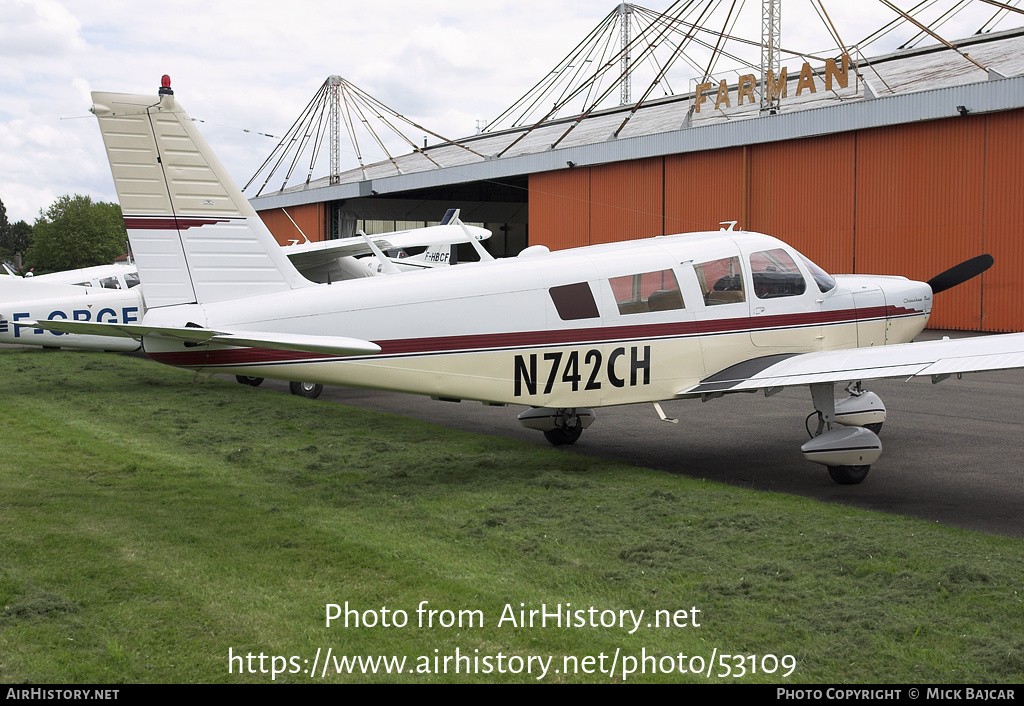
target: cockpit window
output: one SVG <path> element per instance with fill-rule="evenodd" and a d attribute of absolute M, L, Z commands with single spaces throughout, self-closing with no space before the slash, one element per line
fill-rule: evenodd
<path fill-rule="evenodd" d="M 822 293 L 826 293 L 836 287 L 837 283 L 829 274 L 806 257 L 801 254 L 801 257 L 811 273 L 819 289 Z"/>
<path fill-rule="evenodd" d="M 575 320 L 591 318 L 597 318 L 599 314 L 589 283 L 585 282 L 553 287 L 549 289 L 549 294 L 554 304 L 559 316 L 563 320 Z"/>
<path fill-rule="evenodd" d="M 102 288 L 115 289 L 121 289 L 120 283 L 116 277 L 108 277 L 100 280 L 100 285 Z"/>
<path fill-rule="evenodd" d="M 611 278 L 609 282 L 618 306 L 619 313 L 624 315 L 639 313 L 683 309 L 684 303 L 675 275 L 670 269 Z"/>
<path fill-rule="evenodd" d="M 694 265 L 694 269 L 701 289 L 704 293 L 704 302 L 708 306 L 745 302 L 745 297 L 739 257 L 730 257 Z"/>
<path fill-rule="evenodd" d="M 139 285 L 140 283 L 140 279 L 138 273 L 134 272 L 125 274 L 124 278 L 126 284 L 129 289 Z"/>
<path fill-rule="evenodd" d="M 749 257 L 755 296 L 759 299 L 798 296 L 806 292 L 806 283 L 796 264 L 787 252 L 779 248 L 771 250 L 753 253 Z"/>

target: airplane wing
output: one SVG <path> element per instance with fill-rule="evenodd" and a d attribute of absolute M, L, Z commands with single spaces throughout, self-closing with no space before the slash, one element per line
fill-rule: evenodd
<path fill-rule="evenodd" d="M 679 391 L 679 397 L 714 393 L 746 392 L 792 386 L 886 378 L 907 378 L 930 375 L 933 382 L 939 382 L 952 374 L 1024 367 L 1024 334 L 1006 334 L 959 339 L 949 339 L 873 347 L 801 354 L 779 354 L 748 360 L 725 369 L 703 380 L 698 385 Z"/>
<path fill-rule="evenodd" d="M 441 225 L 369 236 L 381 250 L 390 250 L 394 249 L 468 242 L 467 231 L 478 241 L 491 237 L 491 232 L 483 228 L 467 226 L 465 231 L 459 225 Z M 300 270 L 325 264 L 337 258 L 346 256 L 357 257 L 372 254 L 372 250 L 361 236 L 287 246 L 282 249 L 296 267 Z"/>
<path fill-rule="evenodd" d="M 69 333 L 139 339 L 145 336 L 156 336 L 194 343 L 210 343 L 242 347 L 249 347 L 317 353 L 346 356 L 376 354 L 382 349 L 376 344 L 365 340 L 343 337 L 287 334 L 251 331 L 223 331 L 194 327 L 171 327 L 58 320 L 25 321 L 22 326 Z"/>

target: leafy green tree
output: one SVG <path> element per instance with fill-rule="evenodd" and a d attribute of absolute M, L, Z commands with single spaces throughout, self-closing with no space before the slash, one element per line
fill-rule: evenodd
<path fill-rule="evenodd" d="M 23 253 L 27 251 L 31 243 L 32 231 L 32 226 L 23 220 L 21 220 L 10 225 L 6 238 L 0 242 L 0 248 L 4 248 L 14 253 Z"/>
<path fill-rule="evenodd" d="M 25 253 L 30 245 L 31 240 L 32 226 L 22 220 L 9 225 L 6 234 L 0 236 L 0 257 L 6 258 Z"/>
<path fill-rule="evenodd" d="M 6 241 L 10 227 L 7 216 L 5 207 L 0 199 L 0 255 L 6 254 L 7 248 Z"/>
<path fill-rule="evenodd" d="M 117 204 L 102 202 L 94 203 L 89 196 L 75 195 L 64 195 L 57 199 L 46 211 L 41 213 L 32 230 L 32 241 L 25 258 L 26 266 L 34 267 L 39 271 L 57 271 L 110 263 L 118 256 L 124 253 L 127 235 L 122 218 L 120 208 Z"/>

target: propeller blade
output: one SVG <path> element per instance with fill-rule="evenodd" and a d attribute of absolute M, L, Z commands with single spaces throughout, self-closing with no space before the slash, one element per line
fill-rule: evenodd
<path fill-rule="evenodd" d="M 931 278 L 927 283 L 931 287 L 933 294 L 944 291 L 963 283 L 983 273 L 993 265 L 994 259 L 990 254 L 983 254 L 961 263 Z"/>

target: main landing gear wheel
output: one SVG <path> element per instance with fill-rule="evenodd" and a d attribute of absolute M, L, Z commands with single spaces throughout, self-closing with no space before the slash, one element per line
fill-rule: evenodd
<path fill-rule="evenodd" d="M 535 407 L 527 410 L 518 415 L 518 421 L 525 427 L 543 432 L 548 442 L 555 446 L 572 445 L 581 437 L 583 430 L 590 426 L 595 419 L 593 410 L 589 408 L 543 408 Z"/>
<path fill-rule="evenodd" d="M 564 445 L 572 445 L 581 437 L 583 430 L 582 426 L 577 425 L 569 428 L 559 427 L 544 431 L 545 438 L 553 445 L 557 446 Z"/>
<path fill-rule="evenodd" d="M 260 377 L 256 377 L 236 375 L 236 381 L 241 384 L 256 387 L 260 386 L 264 382 L 264 378 Z"/>
<path fill-rule="evenodd" d="M 870 465 L 862 465 L 860 466 L 829 466 L 828 470 L 831 477 L 837 484 L 844 485 L 853 485 L 861 483 L 866 477 L 870 469 Z"/>
<path fill-rule="evenodd" d="M 291 394 L 310 399 L 315 399 L 319 397 L 323 389 L 323 385 L 319 384 L 293 381 L 289 385 Z"/>
<path fill-rule="evenodd" d="M 816 432 L 810 432 L 812 439 L 801 446 L 801 450 L 807 460 L 826 466 L 833 481 L 841 485 L 854 485 L 863 482 L 867 476 L 871 466 L 882 453 L 882 445 L 876 433 L 884 420 L 884 408 L 874 393 L 862 391 L 855 395 L 852 385 L 846 389 L 851 392 L 851 397 L 837 403 L 834 397 L 834 383 L 814 383 L 810 387 L 815 410 L 807 421 L 816 414 L 819 420 Z M 837 418 L 851 426 L 836 423 Z M 843 415 L 837 415 L 837 408 L 841 409 Z"/>

